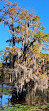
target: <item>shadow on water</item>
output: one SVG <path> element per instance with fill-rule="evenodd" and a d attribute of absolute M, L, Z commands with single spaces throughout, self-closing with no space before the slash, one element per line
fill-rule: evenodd
<path fill-rule="evenodd" d="M 23 105 L 21 104 L 26 105 L 27 105 L 31 106 L 29 105 L 34 106 L 37 104 L 40 105 L 38 106 L 43 105 L 49 103 L 49 92 L 47 88 L 47 90 L 43 90 L 43 92 L 37 88 L 36 87 L 35 85 L 34 87 L 34 81 L 30 81 L 27 85 L 25 82 L 25 88 L 23 87 L 21 94 L 20 91 L 18 94 L 17 91 L 15 88 L 13 90 L 13 85 L 11 84 L 6 83 L 8 82 L 5 83 L 3 79 L 0 79 L 0 110 L 5 110 L 3 109 L 7 106 L 6 105 L 9 107 L 10 105 L 14 106 L 12 105 L 18 104 L 19 106 L 19 104 Z M 48 107 L 46 110 L 42 110 L 44 111 L 48 111 Z M 24 89 L 26 88 L 26 90 Z"/>

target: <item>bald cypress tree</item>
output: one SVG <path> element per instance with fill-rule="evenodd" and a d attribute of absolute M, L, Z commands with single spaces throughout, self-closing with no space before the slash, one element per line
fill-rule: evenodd
<path fill-rule="evenodd" d="M 18 5 L 18 3 L 11 3 L 10 1 L 6 0 L 4 0 L 3 10 L 2 8 L 1 13 L 2 13 L 1 18 L 1 23 L 2 21 L 4 25 L 7 26 L 8 26 L 8 30 L 10 33 L 11 37 L 8 41 L 8 38 L 6 42 L 9 42 L 12 46 L 13 48 L 15 46 L 16 42 L 20 42 L 18 40 L 19 38 L 17 36 L 17 31 L 20 25 L 19 18 L 19 14 L 21 10 L 21 9 Z M 14 67 L 14 60 L 15 54 L 13 54 L 13 69 Z"/>
<path fill-rule="evenodd" d="M 22 48 L 20 48 L 21 52 L 21 57 L 19 58 L 23 57 L 23 61 L 25 61 L 29 58 L 32 58 L 32 56 L 39 56 L 41 51 L 41 48 L 44 48 L 45 50 L 49 50 L 49 48 L 46 49 L 43 44 L 45 41 L 45 43 L 49 41 L 49 34 L 44 33 L 43 30 L 45 29 L 44 25 L 43 27 L 41 22 L 40 24 L 40 17 L 37 15 L 35 15 L 33 10 L 28 11 L 28 10 L 20 8 L 18 5 L 18 3 L 11 3 L 10 1 L 6 0 L 4 0 L 4 4 L 5 3 L 3 7 L 3 9 L 1 9 L 1 19 L 0 21 L 4 23 L 4 25 L 8 26 L 8 31 L 9 31 L 11 36 L 9 40 L 8 41 L 8 38 L 6 42 L 10 42 L 13 48 L 15 45 L 15 44 L 20 42 L 21 44 L 22 42 Z M 13 53 L 13 69 L 14 67 L 14 63 L 15 53 Z"/>

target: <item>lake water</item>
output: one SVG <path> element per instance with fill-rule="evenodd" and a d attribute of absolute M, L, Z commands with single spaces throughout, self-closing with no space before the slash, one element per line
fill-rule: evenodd
<path fill-rule="evenodd" d="M 1 83 L 0 86 L 0 110 L 3 109 L 3 104 L 4 106 L 7 105 L 11 104 L 11 101 L 10 100 L 12 96 L 11 91 L 12 86 L 7 85 L 3 83 Z"/>
<path fill-rule="evenodd" d="M 13 85 L 6 84 L 8 83 L 6 81 L 6 83 L 1 81 L 0 84 L 0 111 L 9 111 L 9 107 L 10 109 L 10 111 L 39 111 L 37 110 L 44 111 L 48 111 L 49 109 L 49 90 L 48 92 L 49 89 L 45 90 L 47 91 L 42 92 L 38 90 L 36 90 L 36 91 L 35 93 L 33 89 L 31 93 L 30 91 L 30 93 L 26 95 L 26 101 L 25 102 L 21 102 L 21 105 L 20 103 L 15 101 L 13 102 L 11 102 L 13 87 Z M 8 109 L 5 109 L 6 108 Z"/>

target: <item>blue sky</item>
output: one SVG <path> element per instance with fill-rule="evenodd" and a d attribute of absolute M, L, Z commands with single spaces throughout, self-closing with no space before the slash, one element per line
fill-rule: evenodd
<path fill-rule="evenodd" d="M 36 14 L 40 16 L 41 17 L 40 22 L 44 23 L 43 24 L 43 27 L 44 25 L 46 29 L 44 31 L 45 33 L 49 33 L 49 0 L 8 0 L 14 3 L 15 2 L 19 2 L 19 6 L 23 7 L 21 8 L 32 9 L 33 8 L 35 10 Z M 9 46 L 8 45 L 6 42 L 6 41 L 9 37 L 10 39 L 9 34 L 7 30 L 7 27 L 4 27 L 1 23 L 0 26 L 0 50 L 4 49 L 5 46 Z M 3 6 L 2 1 L 0 5 L 2 6 L 2 4 Z"/>

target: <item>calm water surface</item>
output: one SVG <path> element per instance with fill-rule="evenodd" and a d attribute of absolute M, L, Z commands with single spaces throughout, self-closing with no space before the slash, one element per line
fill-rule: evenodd
<path fill-rule="evenodd" d="M 20 107 L 21 110 L 22 111 L 23 111 L 24 108 L 24 111 L 26 111 L 25 108 L 26 107 L 21 108 L 22 106 L 23 103 L 21 103 L 21 107 L 19 105 L 20 104 L 16 102 L 14 103 L 15 102 L 11 103 L 12 94 L 13 86 L 6 83 L 3 83 L 1 80 L 0 85 L 0 109 L 1 111 L 4 110 L 4 109 L 7 104 L 7 107 L 11 107 L 9 106 L 13 107 L 12 103 L 13 104 L 15 105 L 16 104 L 18 105 L 16 106 L 18 109 L 16 111 L 21 111 L 19 110 Z M 42 105 L 47 104 L 48 104 L 49 101 L 48 100 L 49 96 L 48 98 L 49 91 L 48 94 L 45 90 L 45 94 L 40 91 L 37 90 L 35 94 L 33 93 L 30 94 L 26 96 L 26 105 L 27 103 L 30 107 L 31 108 L 33 106 L 36 106 L 36 104 L 39 104 L 40 107 L 40 103 Z M 45 110 L 44 109 L 40 109 L 40 111 L 44 110 L 42 111 L 48 111 L 49 109 L 49 104 Z M 39 111 L 35 109 L 33 110 L 32 111 Z M 14 111 L 16 110 L 14 109 L 10 111 Z M 31 103 L 31 107 L 30 105 Z M 30 111 L 32 110 L 30 109 Z M 32 94 L 32 95 L 31 96 L 31 94 Z M 43 103 L 44 101 L 44 104 Z M 24 106 L 25 106 L 25 105 L 24 104 Z M 27 107 L 28 107 L 28 106 L 27 105 Z M 29 110 L 28 110 L 28 111 L 29 111 Z"/>
<path fill-rule="evenodd" d="M 1 83 L 0 84 L 0 110 L 3 109 L 3 104 L 4 106 L 7 105 L 11 104 L 11 101 L 10 100 L 12 96 L 11 92 L 12 90 L 12 86 L 8 85 L 4 83 L 5 84 Z"/>

